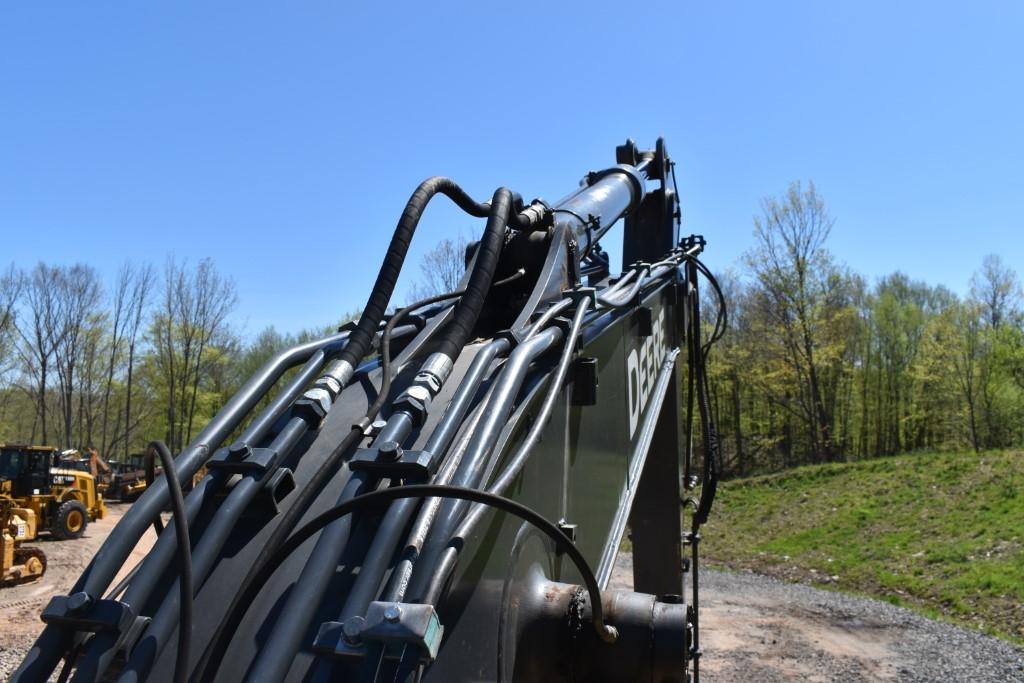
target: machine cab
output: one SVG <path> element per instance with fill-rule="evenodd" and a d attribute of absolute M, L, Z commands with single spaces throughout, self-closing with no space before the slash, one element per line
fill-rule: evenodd
<path fill-rule="evenodd" d="M 12 497 L 25 497 L 49 493 L 51 487 L 51 468 L 55 451 L 51 448 L 26 446 L 4 445 L 0 447 L 0 481 Z"/>

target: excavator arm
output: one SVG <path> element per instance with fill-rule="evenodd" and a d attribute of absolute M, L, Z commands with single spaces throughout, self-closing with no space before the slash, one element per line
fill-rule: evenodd
<path fill-rule="evenodd" d="M 46 627 L 14 676 L 18 682 L 46 680 L 59 667 L 71 681 L 685 681 L 698 674 L 697 546 L 718 479 L 717 440 L 709 409 L 704 361 L 725 322 L 723 305 L 712 334 L 702 334 L 698 280 L 715 281 L 700 259 L 705 240 L 679 237 L 680 216 L 673 163 L 660 139 L 653 150 L 640 150 L 632 140 L 616 149 L 616 165 L 588 175 L 559 202 L 530 201 L 503 187 L 479 203 L 448 178 L 430 178 L 417 188 L 404 209 L 361 319 L 333 335 L 283 351 L 268 361 L 176 458 L 160 450 L 165 472 L 126 513 L 69 594 L 55 597 L 41 614 Z M 387 314 L 410 241 L 427 203 L 442 194 L 485 223 L 459 288 Z M 112 581 L 144 531 L 168 508 L 176 515 L 144 560 L 117 586 Z M 632 543 L 634 591 L 609 588 L 627 530 Z M 600 243 L 616 223 L 623 222 L 623 268 L 615 274 Z M 180 490 L 203 465 L 207 473 L 185 496 Z"/>

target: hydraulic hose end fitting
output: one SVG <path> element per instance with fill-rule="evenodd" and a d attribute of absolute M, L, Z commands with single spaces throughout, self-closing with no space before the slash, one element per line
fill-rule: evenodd
<path fill-rule="evenodd" d="M 338 395 L 351 379 L 354 373 L 354 368 L 350 363 L 344 360 L 334 360 L 327 365 L 322 376 L 316 381 L 315 386 L 329 392 L 332 400 Z"/>

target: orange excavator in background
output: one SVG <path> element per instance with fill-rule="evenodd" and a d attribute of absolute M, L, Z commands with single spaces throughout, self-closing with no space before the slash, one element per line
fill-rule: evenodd
<path fill-rule="evenodd" d="M 97 489 L 102 495 L 107 495 L 114 473 L 111 467 L 99 454 L 98 450 L 92 446 L 84 450 L 73 449 L 63 450 L 60 455 L 60 461 L 62 466 L 91 474 L 96 484 Z"/>

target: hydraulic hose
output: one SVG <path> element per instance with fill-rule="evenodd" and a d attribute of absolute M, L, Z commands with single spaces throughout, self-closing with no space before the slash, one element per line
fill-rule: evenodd
<path fill-rule="evenodd" d="M 353 512 L 404 498 L 418 498 L 439 497 L 485 504 L 523 519 L 548 536 L 578 569 L 589 595 L 593 626 L 598 637 L 604 642 L 614 643 L 619 636 L 615 627 L 605 623 L 600 588 L 594 575 L 581 552 L 559 528 L 536 511 L 517 502 L 483 491 L 453 486 L 427 485 L 412 485 L 383 489 L 356 496 L 324 512 L 300 528 L 274 553 L 269 562 L 262 567 L 253 583 L 247 588 L 239 607 L 239 619 L 280 565 L 308 539 L 335 521 L 349 515 Z M 211 661 L 199 683 L 206 683 L 215 679 L 221 660 Z M 263 672 L 256 672 L 262 678 Z"/>
<path fill-rule="evenodd" d="M 346 364 L 350 374 L 368 350 L 372 339 L 386 312 L 413 236 L 424 211 L 431 200 L 438 193 L 448 196 L 463 210 L 476 217 L 483 217 L 494 213 L 493 208 L 476 202 L 459 186 L 448 178 L 435 176 L 423 181 L 412 194 L 398 222 L 369 298 L 357 325 L 350 335 L 349 343 L 339 357 L 339 363 Z M 511 194 L 507 199 L 507 208 L 501 207 L 507 220 L 507 212 L 511 205 Z"/>
<path fill-rule="evenodd" d="M 180 620 L 179 624 L 177 649 L 173 679 L 174 683 L 186 683 L 188 679 L 189 649 L 192 631 L 193 596 L 192 563 L 188 524 L 181 487 L 179 483 L 174 460 L 167 446 L 163 441 L 156 440 L 149 443 L 149 448 L 154 449 L 160 458 L 170 492 L 172 512 L 175 523 L 174 530 L 178 547 Z"/>
<path fill-rule="evenodd" d="M 520 344 L 511 354 L 501 375 L 496 382 L 486 413 L 474 435 L 471 443 L 452 479 L 452 485 L 459 487 L 476 487 L 485 474 L 487 459 L 512 409 L 513 402 L 521 387 L 531 363 L 563 337 L 560 328 L 550 327 Z M 449 500 L 442 503 L 434 521 L 430 536 L 415 567 L 407 594 L 415 598 L 419 597 L 433 573 L 437 558 L 463 515 L 466 504 L 464 500 Z"/>
<path fill-rule="evenodd" d="M 321 577 L 332 571 L 348 540 L 348 532 L 342 532 L 341 527 L 350 527 L 350 521 L 344 518 L 336 523 L 339 535 L 330 542 L 325 535 L 316 545 L 300 580 L 305 590 L 290 599 L 283 619 L 276 625 L 257 660 L 251 680 L 274 680 L 287 671 L 299 643 L 295 631 L 303 633 L 301 620 L 311 615 L 320 601 L 327 584 Z M 447 357 L 447 368 L 458 358 L 477 322 L 487 294 L 491 287 L 504 241 L 513 199 L 511 191 L 500 187 L 493 195 L 488 214 L 488 219 L 468 282 L 435 354 Z M 385 515 L 381 528 L 363 563 L 358 579 L 343 608 L 344 612 L 362 612 L 377 592 L 392 551 L 414 509 L 407 504 L 398 506 Z M 457 296 L 456 292 L 429 298 L 404 309 L 389 322 L 382 341 L 383 360 L 390 361 L 386 347 L 389 332 L 401 317 L 416 307 Z M 370 412 L 380 411 L 387 398 L 386 388 L 390 383 L 390 368 L 384 368 L 382 388 Z M 400 444 L 411 428 L 412 420 L 403 420 L 407 427 L 395 438 Z M 402 418 L 393 414 L 389 422 Z"/>
<path fill-rule="evenodd" d="M 580 303 L 573 318 L 572 326 L 566 339 L 563 351 L 541 407 L 527 435 L 495 482 L 486 489 L 490 494 L 501 495 L 521 471 L 549 421 L 557 398 L 560 394 L 584 319 L 590 303 L 584 299 Z M 442 552 L 437 568 L 424 595 L 424 601 L 434 605 L 439 599 L 457 560 L 459 551 L 475 525 L 486 510 L 486 505 L 476 505 L 468 513 Z"/>
<path fill-rule="evenodd" d="M 455 317 L 441 346 L 454 358 L 465 343 L 483 305 L 483 299 L 493 279 L 513 198 L 511 192 L 502 188 L 494 193 L 494 206 L 490 207 L 474 202 L 454 181 L 441 177 L 432 177 L 421 183 L 409 200 L 396 228 L 370 297 L 359 322 L 336 363 L 353 368 L 361 360 L 382 320 L 417 225 L 429 201 L 438 193 L 445 194 L 464 210 L 474 216 L 490 216 L 467 290 L 473 288 L 474 294 L 468 305 L 461 301 Z M 295 494 L 295 500 L 282 517 L 242 582 L 227 611 L 228 615 L 236 611 L 238 598 L 271 552 L 285 540 L 324 485 L 337 469 L 344 455 L 354 448 L 362 436 L 361 425 L 371 423 L 383 406 L 387 393 L 383 388 L 364 418 L 332 452 L 304 487 Z M 226 615 L 216 630 L 199 668 L 208 668 L 210 657 L 223 655 L 228 622 Z M 384 372 L 384 381 L 390 382 L 389 369 Z"/>
<path fill-rule="evenodd" d="M 466 343 L 479 317 L 487 294 L 491 286 L 505 238 L 507 224 L 512 208 L 512 192 L 505 188 L 500 188 L 493 194 L 487 223 L 477 253 L 472 273 L 466 287 L 465 293 L 457 304 L 454 316 L 447 332 L 437 351 L 453 361 L 458 357 Z"/>

